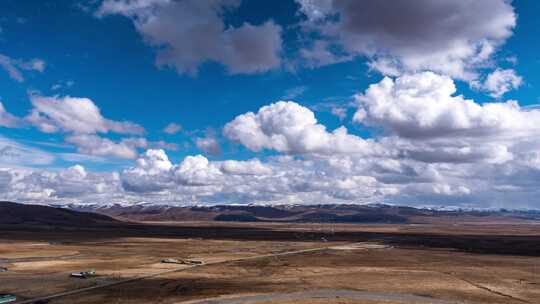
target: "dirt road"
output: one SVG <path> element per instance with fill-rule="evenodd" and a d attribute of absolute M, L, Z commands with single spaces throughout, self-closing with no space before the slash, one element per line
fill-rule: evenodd
<path fill-rule="evenodd" d="M 230 298 L 218 298 L 195 301 L 183 302 L 179 302 L 186 304 L 253 304 L 262 302 L 266 303 L 276 301 L 296 301 L 314 299 L 323 299 L 327 300 L 336 299 L 346 299 L 370 301 L 382 301 L 392 303 L 396 303 L 435 304 L 455 304 L 459 303 L 443 300 L 438 300 L 433 298 L 409 294 L 389 293 L 380 293 L 350 290 L 330 289 L 321 289 L 317 290 L 313 290 L 288 293 L 277 293 L 260 295 L 242 296 Z"/>

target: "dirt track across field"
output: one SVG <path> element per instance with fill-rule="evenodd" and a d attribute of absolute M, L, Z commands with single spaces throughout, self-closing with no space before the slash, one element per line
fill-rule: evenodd
<path fill-rule="evenodd" d="M 107 287 L 111 287 L 123 284 L 135 282 L 175 272 L 185 271 L 189 269 L 232 262 L 251 260 L 298 254 L 321 251 L 329 249 L 331 247 L 323 247 L 319 248 L 306 249 L 272 254 L 267 254 L 242 258 L 231 259 L 207 263 L 200 265 L 190 265 L 149 274 L 147 275 L 143 275 L 132 278 L 114 282 L 101 284 L 94 286 L 71 290 L 36 298 L 16 302 L 16 304 L 31 304 L 37 302 L 55 299 L 62 297 L 75 295 L 80 293 L 92 291 Z"/>
<path fill-rule="evenodd" d="M 419 304 L 457 304 L 457 302 L 444 300 L 440 300 L 422 296 L 406 294 L 358 291 L 352 290 L 326 289 L 313 290 L 289 293 L 279 293 L 236 297 L 228 298 L 222 298 L 208 299 L 200 301 L 181 302 L 184 304 L 245 304 L 268 303 L 279 301 L 295 302 L 303 300 L 317 299 L 319 300 L 324 299 L 328 300 L 345 299 L 372 301 L 384 301 L 385 303 L 400 304 L 404 303 L 408 304 L 412 303 Z"/>

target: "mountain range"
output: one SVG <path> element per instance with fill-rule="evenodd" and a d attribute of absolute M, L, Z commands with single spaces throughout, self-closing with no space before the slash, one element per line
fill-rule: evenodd
<path fill-rule="evenodd" d="M 387 205 L 383 204 L 355 205 L 330 204 L 326 205 L 226 205 L 204 206 L 173 206 L 145 203 L 132 205 L 124 204 L 111 204 L 103 205 L 99 204 L 81 205 L 72 204 L 64 207 L 79 211 L 94 212 L 129 221 L 213 221 L 236 222 L 272 222 L 317 223 L 391 223 L 395 224 L 414 223 L 426 223 L 446 221 L 451 222 L 458 221 L 462 222 L 479 220 L 488 221 L 529 221 L 540 220 L 540 211 L 506 210 L 464 210 L 460 209 L 446 210 Z"/>

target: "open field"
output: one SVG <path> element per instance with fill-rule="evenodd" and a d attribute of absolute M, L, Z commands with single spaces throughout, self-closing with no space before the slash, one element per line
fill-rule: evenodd
<path fill-rule="evenodd" d="M 483 225 L 365 225 L 240 223 L 192 222 L 186 223 L 135 224 L 87 229 L 79 228 L 2 226 L 0 238 L 0 266 L 8 267 L 10 271 L 0 274 L 0 293 L 14 293 L 24 304 L 49 295 L 61 294 L 43 302 L 53 303 L 336 303 L 536 303 L 540 295 L 540 226 L 531 224 Z M 191 258 L 206 261 L 202 267 L 159 263 L 163 258 Z M 86 279 L 69 278 L 69 272 L 96 269 L 98 276 Z M 91 287 L 86 291 L 78 290 Z"/>

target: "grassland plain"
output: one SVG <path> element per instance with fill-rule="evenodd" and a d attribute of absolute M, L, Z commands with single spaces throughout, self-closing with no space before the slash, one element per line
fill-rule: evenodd
<path fill-rule="evenodd" d="M 0 243 L 0 264 L 9 268 L 8 272 L 0 274 L 0 293 L 12 293 L 24 301 L 91 287 L 98 287 L 87 291 L 48 299 L 48 303 L 184 303 L 332 303 L 535 303 L 540 296 L 540 253 L 538 249 L 540 226 L 531 224 L 481 224 L 455 226 L 446 224 L 412 225 L 283 224 L 191 222 L 187 223 L 138 223 L 128 227 L 76 228 L 3 227 Z M 162 259 L 171 257 L 200 259 L 206 262 L 204 266 L 192 267 L 159 263 Z M 80 279 L 69 278 L 69 272 L 96 269 L 96 278 Z"/>

